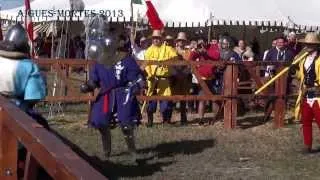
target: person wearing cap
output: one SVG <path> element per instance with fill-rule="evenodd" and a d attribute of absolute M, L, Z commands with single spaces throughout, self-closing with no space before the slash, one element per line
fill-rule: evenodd
<path fill-rule="evenodd" d="M 167 35 L 165 38 L 164 43 L 165 44 L 169 46 L 174 48 L 175 46 L 174 42 L 174 38 L 170 35 Z"/>
<path fill-rule="evenodd" d="M 301 119 L 302 123 L 302 127 L 304 143 L 304 150 L 307 154 L 313 152 L 312 147 L 312 123 L 314 118 L 319 128 L 320 128 L 320 68 L 320 64 L 319 49 L 320 41 L 317 34 L 313 33 L 307 33 L 304 39 L 299 40 L 299 42 L 304 44 L 305 48 L 297 55 L 298 57 L 308 51 L 308 55 L 294 68 L 298 71 L 292 71 L 300 81 L 300 86 L 299 95 L 296 103 L 295 116 L 296 119 Z"/>
<path fill-rule="evenodd" d="M 153 95 L 166 96 L 172 96 L 172 90 L 170 86 L 170 79 L 172 75 L 172 68 L 168 66 L 158 65 L 148 65 L 145 69 L 147 76 L 148 89 L 147 96 Z M 176 51 L 171 47 L 163 43 L 163 37 L 160 30 L 154 30 L 152 36 L 152 44 L 147 50 L 145 54 L 145 60 L 158 61 L 166 61 L 177 57 Z M 171 122 L 172 110 L 173 106 L 171 101 L 160 101 L 160 109 L 162 116 L 164 122 Z M 149 101 L 147 108 L 148 122 L 149 127 L 153 125 L 153 115 L 156 111 L 157 107 L 157 101 Z"/>
<path fill-rule="evenodd" d="M 149 43 L 147 38 L 143 36 L 142 38 L 141 36 L 139 43 L 139 47 L 136 43 L 132 44 L 132 54 L 134 55 L 135 59 L 140 60 L 144 60 L 144 56 L 146 51 L 149 46 Z"/>
<path fill-rule="evenodd" d="M 191 88 L 192 77 L 190 68 L 186 66 L 175 66 L 173 70 L 174 74 L 174 79 L 175 79 L 172 87 L 174 94 L 179 95 L 188 95 Z M 190 50 L 186 49 L 185 47 L 187 43 L 187 37 L 185 32 L 179 32 L 176 39 L 175 38 L 176 47 L 175 47 L 180 61 L 181 60 L 189 60 L 190 56 Z M 186 125 L 187 123 L 187 115 L 186 102 L 184 101 L 180 101 L 180 105 L 179 110 L 180 108 L 181 125 Z"/>

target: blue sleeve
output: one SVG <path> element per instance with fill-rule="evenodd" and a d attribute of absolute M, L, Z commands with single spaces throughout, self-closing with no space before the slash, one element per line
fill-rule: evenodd
<path fill-rule="evenodd" d="M 45 98 L 47 94 L 46 85 L 44 78 L 40 72 L 38 67 L 36 64 L 32 63 L 32 69 L 28 78 L 26 82 L 24 94 L 24 100 L 40 100 Z"/>
<path fill-rule="evenodd" d="M 126 68 L 127 66 L 126 75 L 126 79 L 129 81 L 133 81 L 137 80 L 142 73 L 140 68 L 136 62 L 135 59 L 131 58 L 128 58 L 126 62 Z"/>
<path fill-rule="evenodd" d="M 95 64 L 91 67 L 89 75 L 89 80 L 95 82 L 93 83 L 98 83 L 100 80 L 97 67 L 99 65 Z"/>

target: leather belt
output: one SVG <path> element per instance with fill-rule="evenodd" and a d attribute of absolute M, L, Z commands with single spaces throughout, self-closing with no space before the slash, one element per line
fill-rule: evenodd
<path fill-rule="evenodd" d="M 311 98 L 320 97 L 320 87 L 309 87 L 311 88 L 306 88 L 304 91 L 304 95 L 303 93 L 304 98 Z"/>

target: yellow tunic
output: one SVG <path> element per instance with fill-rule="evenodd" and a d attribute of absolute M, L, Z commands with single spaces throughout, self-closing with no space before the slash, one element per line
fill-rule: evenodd
<path fill-rule="evenodd" d="M 151 66 L 146 66 L 145 70 L 146 70 L 148 78 L 153 77 L 158 77 L 158 80 L 157 85 L 155 89 L 156 90 L 158 95 L 166 96 L 170 96 L 172 94 L 170 86 L 170 82 L 168 78 L 172 75 L 172 68 L 171 68 L 167 66 L 149 65 Z M 176 50 L 171 47 L 166 45 L 161 45 L 160 47 L 152 45 L 152 46 L 147 49 L 145 53 L 145 60 L 161 61 L 165 61 L 175 57 L 177 56 Z M 152 83 L 155 83 L 148 80 L 148 87 L 151 87 Z"/>
<path fill-rule="evenodd" d="M 299 65 L 299 71 L 296 72 L 296 76 L 300 81 L 300 85 L 299 94 L 296 102 L 295 109 L 295 116 L 296 120 L 300 119 L 300 103 L 302 99 L 303 93 L 302 95 L 302 90 L 304 87 L 304 66 L 306 59 L 305 57 L 304 60 L 301 61 Z M 316 78 L 315 84 L 317 87 L 319 83 L 320 85 L 320 58 L 319 56 L 316 60 L 315 64 L 315 68 Z M 316 99 L 319 103 L 320 97 Z"/>

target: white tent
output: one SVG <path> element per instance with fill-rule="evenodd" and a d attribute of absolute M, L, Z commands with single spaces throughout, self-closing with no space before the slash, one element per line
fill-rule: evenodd
<path fill-rule="evenodd" d="M 320 1 L 316 0 L 308 0 L 304 1 L 292 0 L 267 0 L 269 1 L 261 0 L 182 0 L 152 0 L 162 20 L 169 26 L 193 26 L 217 25 L 242 25 L 265 26 L 270 26 L 297 27 L 310 29 L 315 30 L 320 23 L 319 14 Z M 130 0 L 83 0 L 86 10 L 93 10 L 97 13 L 103 12 L 112 17 L 112 21 L 129 21 L 131 16 L 130 5 Z M 31 9 L 39 11 L 43 10 L 47 11 L 52 10 L 56 11 L 55 16 L 51 17 L 33 17 L 33 22 L 44 21 L 57 20 L 58 10 L 70 10 L 70 5 L 69 0 L 54 0 L 50 1 L 44 0 L 34 0 L 31 4 Z M 3 11 L 1 13 L 2 18 L 21 20 L 17 16 L 19 12 L 24 11 L 24 7 L 17 8 Z M 144 16 L 146 11 L 146 7 L 144 3 L 143 5 L 134 5 L 134 19 L 136 19 L 138 14 Z M 83 20 L 84 12 L 81 17 L 75 19 Z M 309 8 L 302 8 L 307 4 Z M 63 16 L 58 19 L 63 20 Z"/>

